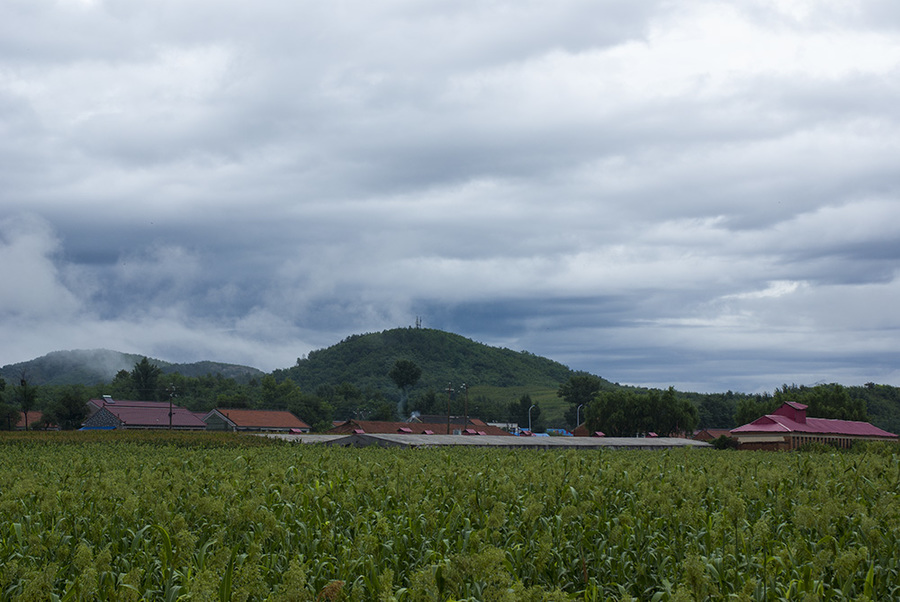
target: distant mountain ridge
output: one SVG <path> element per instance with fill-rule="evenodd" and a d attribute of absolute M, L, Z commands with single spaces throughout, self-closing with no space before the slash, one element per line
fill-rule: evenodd
<path fill-rule="evenodd" d="M 9 383 L 17 383 L 23 374 L 31 384 L 39 386 L 46 385 L 68 385 L 72 384 L 95 385 L 110 382 L 120 370 L 130 371 L 145 356 L 120 352 L 106 349 L 93 349 L 91 350 L 77 350 L 55 351 L 34 359 L 4 366 L 0 370 L 0 375 Z M 148 357 L 151 363 L 160 367 L 164 374 L 177 373 L 190 377 L 220 374 L 224 377 L 234 379 L 239 382 L 263 376 L 264 372 L 252 367 L 208 361 L 202 361 L 190 363 L 173 363 Z"/>

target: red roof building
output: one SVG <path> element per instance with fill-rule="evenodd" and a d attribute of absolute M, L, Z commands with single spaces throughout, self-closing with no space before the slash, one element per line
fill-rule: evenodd
<path fill-rule="evenodd" d="M 586 423 L 582 423 L 575 428 L 573 432 L 573 436 L 578 437 L 605 437 L 605 433 L 601 431 L 597 431 L 591 432 L 587 429 Z"/>
<path fill-rule="evenodd" d="M 706 428 L 696 432 L 692 438 L 695 440 L 709 442 L 723 436 L 731 437 L 731 430 L 726 428 L 719 429 L 715 428 Z"/>
<path fill-rule="evenodd" d="M 37 424 L 43 419 L 43 413 L 39 411 L 31 411 L 27 412 L 27 415 L 19 410 L 18 414 L 19 418 L 15 426 L 16 430 L 34 429 Z"/>
<path fill-rule="evenodd" d="M 106 396 L 101 399 L 92 399 L 87 402 L 92 413 L 81 427 L 87 429 L 153 429 L 206 430 L 206 423 L 187 409 L 165 402 L 118 400 Z"/>
<path fill-rule="evenodd" d="M 806 417 L 807 405 L 788 401 L 772 414 L 766 415 L 750 423 L 731 430 L 731 436 L 737 438 L 741 449 L 757 449 L 790 450 L 795 449 L 807 443 L 822 443 L 844 448 L 850 447 L 855 441 L 898 441 L 898 436 L 865 422 Z"/>
<path fill-rule="evenodd" d="M 227 409 L 214 409 L 205 415 L 203 419 L 209 430 L 253 431 L 262 432 L 287 432 L 306 433 L 310 432 L 310 426 L 289 411 L 273 410 Z"/>
<path fill-rule="evenodd" d="M 376 421 L 348 420 L 329 430 L 327 434 L 414 434 L 418 435 L 427 434 L 448 434 L 447 423 L 398 422 Z M 458 424 L 451 424 L 449 434 L 470 435 L 474 436 L 483 435 L 500 435 L 509 436 L 509 433 L 498 427 L 487 425 L 480 421 L 475 429 L 464 429 Z M 475 422 L 470 419 L 470 424 Z M 466 434 L 467 430 L 472 432 Z"/>

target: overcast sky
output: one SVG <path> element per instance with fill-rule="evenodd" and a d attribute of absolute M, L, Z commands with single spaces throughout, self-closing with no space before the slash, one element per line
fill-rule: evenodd
<path fill-rule="evenodd" d="M 217 360 L 272 370 L 354 334 L 422 323 L 490 344 L 536 353 L 617 382 L 700 391 L 770 391 L 783 383 L 900 384 L 900 4 L 895 0 L 742 0 L 716 1 L 552 0 L 153 0 L 3 0 L 0 8 L 0 366 L 58 350 L 107 348 L 175 361 Z"/>

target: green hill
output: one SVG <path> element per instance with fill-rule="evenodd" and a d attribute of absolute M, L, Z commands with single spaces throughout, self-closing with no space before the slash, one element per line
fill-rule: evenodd
<path fill-rule="evenodd" d="M 397 398 L 398 390 L 387 374 L 398 359 L 410 360 L 422 369 L 422 377 L 414 389 L 421 391 L 431 389 L 442 395 L 449 383 L 456 391 L 465 382 L 472 397 L 481 395 L 497 401 L 510 402 L 527 393 L 540 403 L 548 418 L 562 413 L 565 402 L 556 397 L 555 392 L 575 371 L 560 363 L 526 352 L 494 347 L 440 330 L 417 328 L 399 328 L 381 332 L 350 336 L 334 346 L 312 352 L 293 367 L 273 372 L 277 380 L 291 379 L 307 392 L 314 393 L 321 384 L 334 386 L 347 382 L 361 389 L 380 391 L 389 399 Z"/>

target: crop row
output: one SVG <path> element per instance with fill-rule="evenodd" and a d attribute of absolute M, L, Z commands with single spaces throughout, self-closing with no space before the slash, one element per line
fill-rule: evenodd
<path fill-rule="evenodd" d="M 557 451 L 478 449 L 349 449 L 286 445 L 244 445 L 242 440 L 222 438 L 220 446 L 189 447 L 173 439 L 156 445 L 147 439 L 47 438 L 0 439 L 0 599 L 5 600 L 566 600 L 701 600 L 900 599 L 900 457 L 896 453 L 838 454 L 715 453 L 707 450 L 639 451 Z"/>

